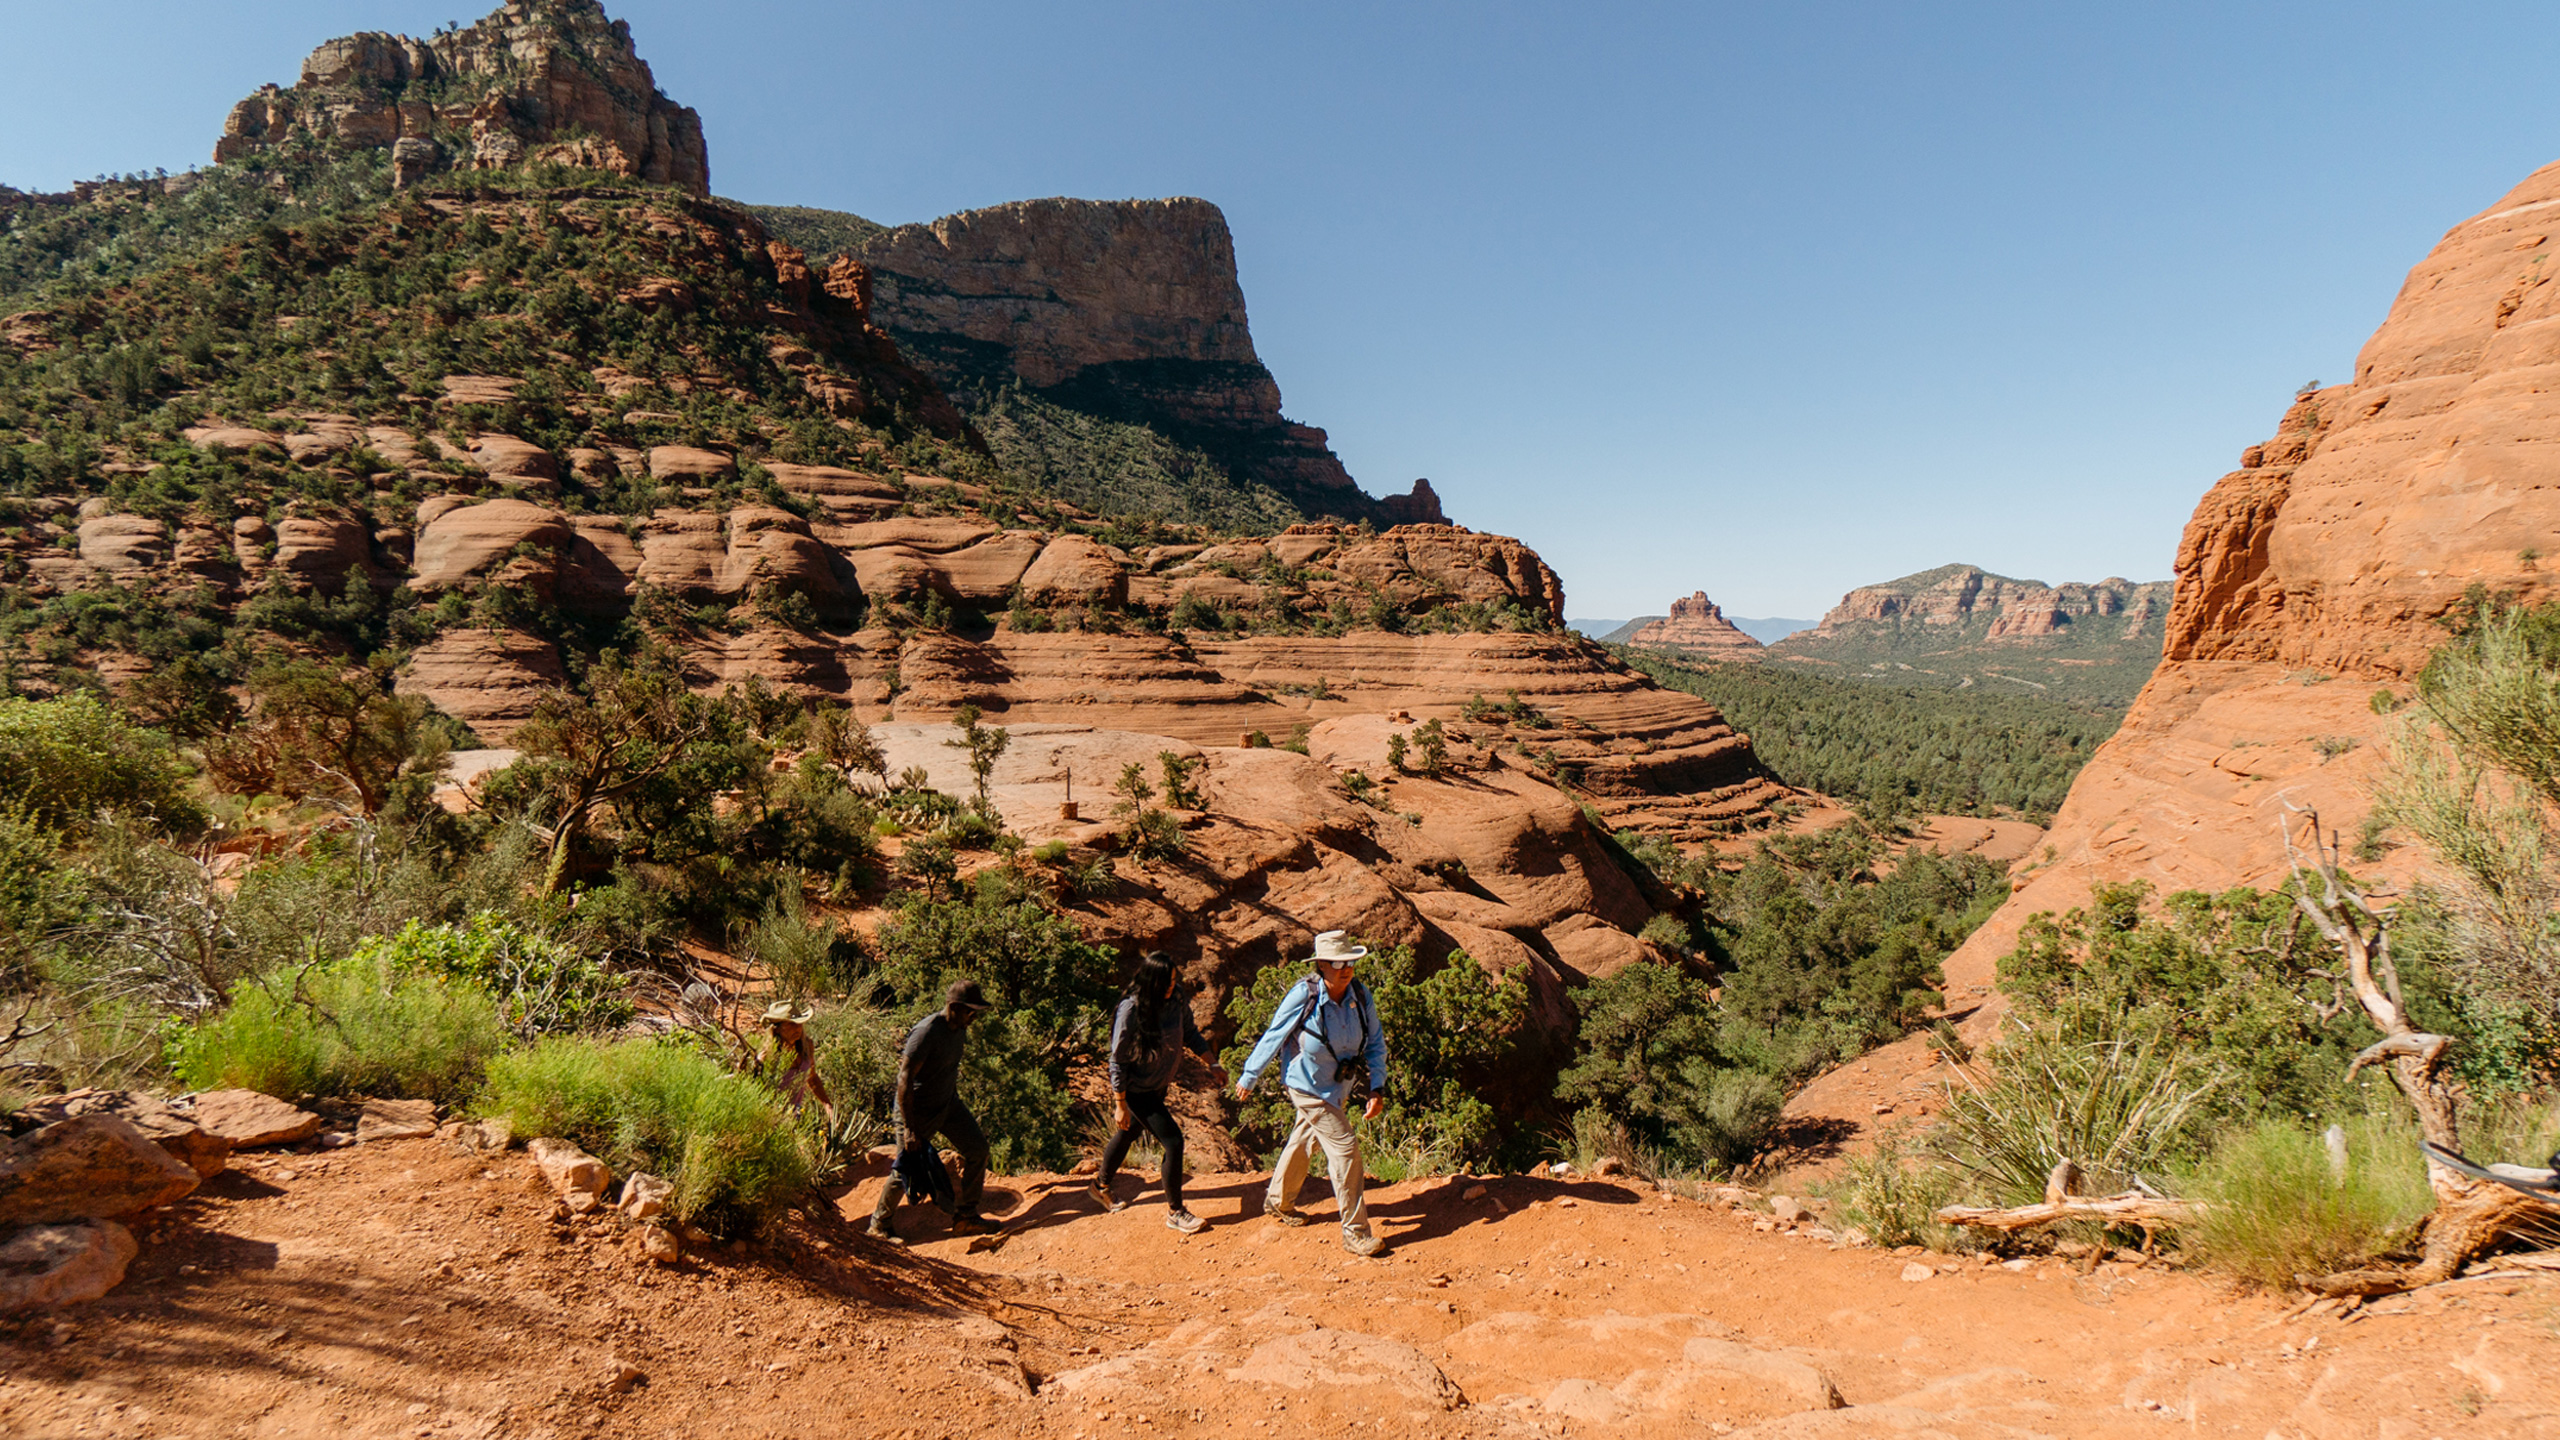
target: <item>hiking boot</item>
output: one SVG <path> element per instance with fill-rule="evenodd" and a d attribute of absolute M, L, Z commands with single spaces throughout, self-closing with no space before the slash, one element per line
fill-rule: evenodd
<path fill-rule="evenodd" d="M 1373 1234 L 1346 1231 L 1344 1235 L 1344 1248 L 1354 1255 L 1365 1258 L 1377 1257 L 1385 1253 L 1386 1247 L 1382 1239 Z"/>
<path fill-rule="evenodd" d="M 998 1222 L 976 1215 L 954 1216 L 950 1228 L 954 1234 L 991 1235 L 1002 1233 L 1002 1227 Z"/>
<path fill-rule="evenodd" d="M 1116 1212 L 1125 1208 L 1125 1202 L 1118 1201 L 1112 1191 L 1109 1181 L 1097 1174 L 1087 1188 L 1087 1192 L 1105 1211 Z"/>
<path fill-rule="evenodd" d="M 905 1241 L 898 1236 L 885 1224 L 875 1218 L 867 1224 L 862 1233 L 868 1238 L 894 1246 L 904 1247 Z"/>
<path fill-rule="evenodd" d="M 1307 1222 L 1306 1215 L 1292 1206 L 1268 1206 L 1265 1211 L 1266 1217 L 1278 1224 L 1292 1228 L 1304 1226 Z"/>
<path fill-rule="evenodd" d="M 1206 1222 L 1195 1214 L 1186 1210 L 1170 1210 L 1167 1215 L 1165 1223 L 1167 1227 L 1186 1235 L 1197 1233 L 1206 1227 Z"/>

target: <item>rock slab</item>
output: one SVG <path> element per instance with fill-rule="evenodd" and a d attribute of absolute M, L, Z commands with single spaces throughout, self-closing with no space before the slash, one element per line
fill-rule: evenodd
<path fill-rule="evenodd" d="M 315 1136 L 326 1122 L 323 1117 L 261 1092 L 239 1089 L 205 1092 L 194 1097 L 195 1122 L 207 1131 L 228 1141 L 234 1150 L 263 1148 L 294 1143 Z"/>
<path fill-rule="evenodd" d="M 88 1113 L 55 1123 L 10 1143 L 0 1154 L 0 1225 L 31 1225 L 119 1216 L 175 1201 L 195 1191 L 201 1178 L 193 1168 L 173 1157 L 130 1122 L 113 1113 Z"/>
<path fill-rule="evenodd" d="M 139 1247 L 128 1228 L 112 1220 L 87 1223 L 38 1224 L 21 1230 L 0 1245 L 0 1314 L 87 1302 L 102 1297 L 122 1280 Z"/>

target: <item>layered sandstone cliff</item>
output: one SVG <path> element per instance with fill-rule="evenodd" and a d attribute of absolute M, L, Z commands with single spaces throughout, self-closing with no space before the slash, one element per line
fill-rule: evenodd
<path fill-rule="evenodd" d="M 2099 622 L 2087 628 L 2130 636 L 2157 625 L 2169 608 L 2171 585 L 2167 582 L 2136 583 L 2114 577 L 2094 583 L 2067 583 L 2056 586 L 1999 576 L 1974 566 L 1957 564 L 1850 591 L 1814 628 L 1779 643 L 1805 646 L 1836 638 L 1862 626 L 1929 627 L 1953 632 L 1980 624 L 1985 638 L 1995 640 L 2055 635 L 2087 622 Z"/>
<path fill-rule="evenodd" d="M 596 0 L 511 0 L 481 21 L 421 39 L 370 31 L 332 40 L 313 50 L 292 87 L 267 85 L 235 106 L 213 151 L 217 163 L 300 143 L 390 149 L 401 183 L 448 168 L 505 168 L 529 161 L 551 161 L 709 192 L 707 151 L 699 115 L 660 94 L 624 23 L 610 19 Z"/>
<path fill-rule="evenodd" d="M 1757 661 L 1765 648 L 1726 619 L 1718 606 L 1701 591 L 1672 603 L 1668 617 L 1638 627 L 1624 643 L 1640 648 L 1675 651 L 1696 658 L 1724 661 Z"/>
<path fill-rule="evenodd" d="M 2359 354 L 2353 381 L 2299 395 L 2267 442 L 2250 448 L 2200 502 L 2180 544 L 2164 660 L 2119 730 L 2080 774 L 2051 831 L 2051 858 L 2021 874 L 2019 893 L 1947 964 L 1951 980 L 1985 985 L 2028 915 L 2083 903 L 2093 881 L 2145 880 L 2164 890 L 2274 884 L 2287 869 L 2278 827 L 2305 806 L 2352 837 L 2365 813 L 2393 720 L 2370 702 L 2379 690 L 2400 698 L 2473 587 L 2535 603 L 2555 598 L 2554 576 L 2539 558 L 2560 534 L 2560 489 L 2547 458 L 2560 438 L 2560 287 L 2552 284 L 2560 222 L 2560 165 L 2549 166 L 2450 232 L 2409 275 L 2383 324 Z M 2415 858 L 2401 849 L 2379 867 L 2388 874 Z"/>
<path fill-rule="evenodd" d="M 1376 502 L 1360 492 L 1319 429 L 1285 419 L 1278 385 L 1254 351 L 1230 231 L 1219 207 L 1200 199 L 1101 201 L 1057 198 L 1011 203 L 872 233 L 851 249 L 875 275 L 877 315 L 908 353 L 964 400 L 985 403 L 995 391 L 1017 384 L 1071 410 L 1146 425 L 1225 464 L 1242 480 L 1268 486 L 1310 512 L 1423 524 L 1444 519 L 1426 481 L 1407 496 Z"/>

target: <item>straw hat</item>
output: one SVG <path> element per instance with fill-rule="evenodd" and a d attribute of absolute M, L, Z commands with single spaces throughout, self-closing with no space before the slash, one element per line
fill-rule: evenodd
<path fill-rule="evenodd" d="M 1316 963 L 1326 965 L 1345 965 L 1362 958 L 1368 953 L 1366 948 L 1349 942 L 1346 931 L 1334 930 L 1320 933 L 1315 937 L 1313 959 Z"/>
<path fill-rule="evenodd" d="M 772 1025 L 784 1023 L 804 1026 L 814 1015 L 814 1007 L 804 1005 L 796 1008 L 788 1001 L 778 1001 L 769 1005 L 762 1017 L 763 1024 Z"/>

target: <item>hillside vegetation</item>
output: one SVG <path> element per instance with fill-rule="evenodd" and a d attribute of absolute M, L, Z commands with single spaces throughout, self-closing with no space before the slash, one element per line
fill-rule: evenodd
<path fill-rule="evenodd" d="M 1834 679 L 1765 662 L 1691 666 L 1640 651 L 1621 649 L 1622 658 L 1663 685 L 1705 698 L 1752 740 L 1755 753 L 1785 782 L 1888 814 L 1917 812 L 2023 818 L 2042 825 L 2058 807 L 2080 768 L 2120 723 L 2121 715 L 2070 706 L 2031 694 L 1946 689 L 1886 681 Z"/>

